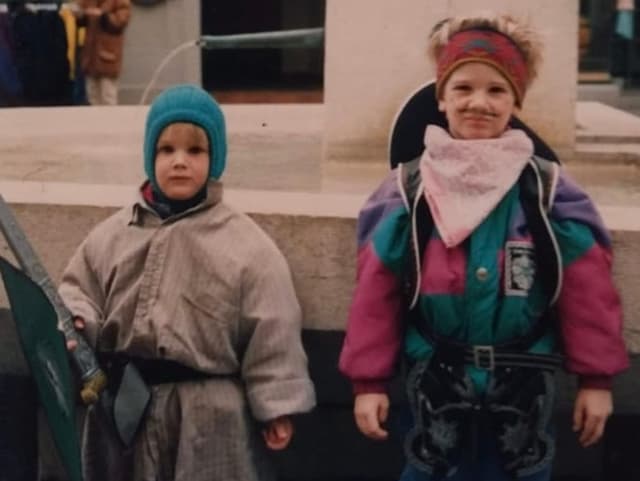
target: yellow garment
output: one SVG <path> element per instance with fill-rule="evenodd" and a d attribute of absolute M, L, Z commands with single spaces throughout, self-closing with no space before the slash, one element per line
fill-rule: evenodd
<path fill-rule="evenodd" d="M 77 46 L 78 30 L 75 15 L 71 10 L 65 6 L 61 6 L 59 13 L 64 23 L 67 39 L 67 43 L 68 47 L 67 52 L 67 56 L 69 63 L 69 75 L 71 80 L 75 80 L 75 74 L 76 56 Z"/>

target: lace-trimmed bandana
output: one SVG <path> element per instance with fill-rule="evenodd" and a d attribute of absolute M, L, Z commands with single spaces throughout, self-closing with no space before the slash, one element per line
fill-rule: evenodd
<path fill-rule="evenodd" d="M 453 139 L 445 130 L 437 126 L 431 125 L 426 128 L 425 139 L 426 148 L 422 156 L 420 168 L 424 186 L 424 194 L 442 241 L 448 247 L 456 246 L 466 239 L 481 222 L 486 218 L 515 183 L 533 153 L 533 143 L 523 131 L 516 129 L 507 130 L 501 137 L 488 139 L 470 140 Z"/>

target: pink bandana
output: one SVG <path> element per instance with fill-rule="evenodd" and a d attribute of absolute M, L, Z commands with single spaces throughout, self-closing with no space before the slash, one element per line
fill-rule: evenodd
<path fill-rule="evenodd" d="M 436 226 L 444 243 L 448 247 L 456 246 L 466 239 L 473 231 L 491 212 L 516 182 L 520 174 L 533 154 L 533 143 L 523 131 L 515 129 L 507 130 L 500 138 L 469 140 L 453 139 L 446 130 L 434 125 L 428 125 L 425 134 L 425 150 L 422 157 L 420 168 L 424 186 L 424 193 Z"/>

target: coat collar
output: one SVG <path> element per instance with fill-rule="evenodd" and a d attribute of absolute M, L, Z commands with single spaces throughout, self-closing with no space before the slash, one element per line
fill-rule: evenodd
<path fill-rule="evenodd" d="M 221 202 L 223 195 L 223 186 L 222 182 L 215 180 L 210 180 L 207 184 L 207 196 L 201 203 L 178 214 L 169 217 L 165 219 L 161 219 L 145 198 L 142 191 L 149 182 L 145 181 L 138 190 L 136 202 L 132 206 L 129 225 L 141 225 L 151 219 L 155 223 L 159 224 L 171 223 L 197 212 L 205 210 L 210 208 Z"/>

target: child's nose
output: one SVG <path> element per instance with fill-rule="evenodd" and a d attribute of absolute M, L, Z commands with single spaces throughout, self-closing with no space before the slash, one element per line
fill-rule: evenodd
<path fill-rule="evenodd" d="M 180 150 L 176 150 L 174 154 L 174 156 L 173 161 L 174 165 L 182 165 L 186 164 L 186 154 L 185 152 Z"/>
<path fill-rule="evenodd" d="M 487 105 L 488 97 L 485 92 L 481 91 L 476 91 L 472 93 L 469 99 L 469 107 L 483 107 Z"/>

